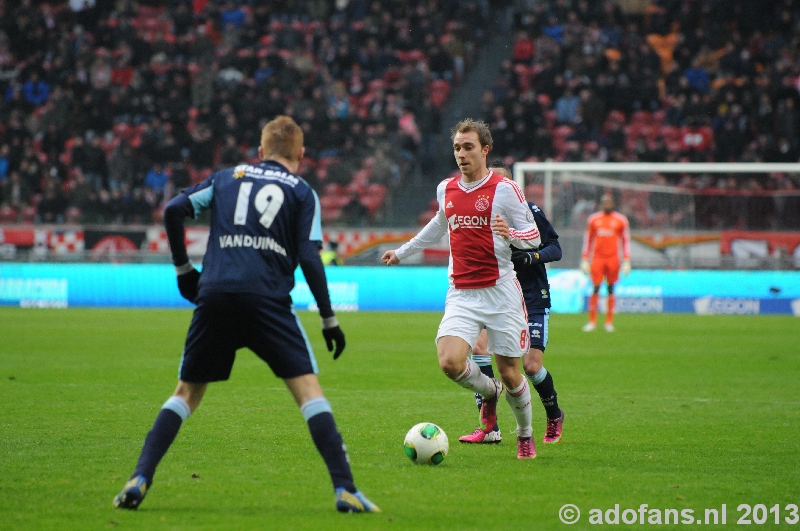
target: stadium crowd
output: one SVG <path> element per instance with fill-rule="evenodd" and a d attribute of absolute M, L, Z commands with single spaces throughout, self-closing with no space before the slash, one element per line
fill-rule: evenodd
<path fill-rule="evenodd" d="M 800 13 L 790 0 L 679 0 L 627 1 L 643 9 L 623 13 L 618 2 L 579 0 L 408 0 L 382 3 L 375 0 L 189 1 L 76 0 L 57 2 L 0 0 L 0 222 L 156 222 L 165 201 L 181 188 L 205 178 L 216 168 L 256 158 L 258 124 L 279 114 L 291 114 L 303 127 L 308 153 L 300 171 L 321 196 L 324 221 L 356 226 L 380 222 L 387 194 L 401 187 L 406 174 L 434 165 L 442 132 L 441 108 L 479 52 L 481 43 L 499 30 L 513 32 L 513 48 L 479 102 L 479 111 L 492 128 L 496 154 L 514 160 L 617 161 L 734 161 L 797 162 L 800 157 L 800 45 Z M 753 219 L 772 228 L 799 228 L 798 176 L 693 177 L 665 175 L 653 179 L 729 196 L 732 202 L 759 214 L 733 221 L 748 229 Z M 724 209 L 699 206 L 698 227 L 716 227 L 731 222 Z M 632 222 L 647 226 L 654 218 L 649 214 Z"/>
<path fill-rule="evenodd" d="M 303 127 L 307 152 L 302 174 L 320 193 L 326 219 L 361 224 L 378 217 L 386 195 L 418 161 L 431 160 L 440 126 L 440 109 L 453 85 L 463 76 L 483 37 L 488 13 L 476 3 L 450 0 L 395 2 L 325 0 L 268 2 L 208 1 L 132 2 L 126 1 L 0 2 L 0 221 L 150 222 L 174 192 L 209 175 L 215 168 L 257 158 L 259 124 L 282 113 L 292 116 Z"/>
<path fill-rule="evenodd" d="M 492 128 L 496 153 L 510 160 L 588 162 L 798 162 L 800 158 L 800 11 L 792 0 L 741 1 L 737 0 L 655 0 L 641 3 L 641 14 L 623 14 L 618 2 L 578 0 L 522 1 L 515 15 L 512 56 L 502 62 L 497 77 L 481 98 L 482 115 Z M 653 184 L 669 184 L 699 190 L 694 202 L 669 212 L 663 194 L 653 194 L 640 212 L 628 212 L 634 226 L 657 226 L 660 220 L 675 218 L 673 226 L 699 228 L 800 229 L 800 175 L 684 175 L 654 175 Z M 583 189 L 574 185 L 563 199 L 566 205 L 578 204 Z"/>

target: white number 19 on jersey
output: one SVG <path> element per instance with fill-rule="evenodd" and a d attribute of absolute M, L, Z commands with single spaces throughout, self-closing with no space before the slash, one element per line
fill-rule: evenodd
<path fill-rule="evenodd" d="M 278 185 L 272 184 L 267 184 L 258 191 L 253 201 L 253 205 L 257 211 L 261 214 L 260 222 L 264 227 L 269 228 L 274 220 L 284 201 L 285 196 L 283 191 Z M 234 225 L 245 225 L 248 211 L 249 201 L 253 186 L 253 182 L 242 182 L 238 194 L 234 215 Z"/>

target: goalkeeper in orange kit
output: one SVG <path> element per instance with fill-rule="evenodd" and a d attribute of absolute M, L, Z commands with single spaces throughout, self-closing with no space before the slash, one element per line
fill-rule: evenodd
<path fill-rule="evenodd" d="M 618 281 L 620 270 L 625 276 L 631 271 L 630 254 L 630 233 L 628 218 L 614 209 L 614 198 L 607 194 L 601 200 L 602 211 L 591 215 L 588 219 L 582 250 L 581 270 L 590 276 L 594 287 L 589 302 L 589 321 L 583 328 L 583 332 L 596 330 L 599 290 L 604 278 L 607 284 L 608 293 L 605 331 L 614 332 L 613 320 L 615 304 L 614 285 Z M 622 263 L 620 263 L 619 242 L 622 241 Z"/>

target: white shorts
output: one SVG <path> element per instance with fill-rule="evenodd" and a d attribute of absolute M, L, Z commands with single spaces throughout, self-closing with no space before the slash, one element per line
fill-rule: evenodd
<path fill-rule="evenodd" d="M 438 330 L 436 340 L 443 336 L 458 336 L 472 346 L 483 328 L 487 329 L 489 353 L 510 357 L 521 357 L 528 351 L 530 342 L 527 319 L 527 313 L 521 288 L 516 278 L 498 285 L 486 288 L 460 290 L 451 286 L 448 290 L 445 305 L 445 312 Z"/>

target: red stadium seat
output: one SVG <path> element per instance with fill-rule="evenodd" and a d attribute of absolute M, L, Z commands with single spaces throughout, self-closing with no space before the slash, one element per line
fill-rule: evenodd
<path fill-rule="evenodd" d="M 322 209 L 322 221 L 327 224 L 332 224 L 339 220 L 342 214 L 341 209 L 337 208 L 329 208 L 327 209 Z"/>
<path fill-rule="evenodd" d="M 337 195 L 343 195 L 345 192 L 345 188 L 341 185 L 337 183 L 327 183 L 324 188 L 323 193 L 325 196 L 332 195 L 330 196 Z"/>
<path fill-rule="evenodd" d="M 450 85 L 446 80 L 439 79 L 431 82 L 428 87 L 432 103 L 438 108 L 442 107 L 449 97 L 450 93 Z"/>
<path fill-rule="evenodd" d="M 437 211 L 431 211 L 429 210 L 422 213 L 418 216 L 417 221 L 418 225 L 422 226 L 427 224 L 437 213 Z"/>
<path fill-rule="evenodd" d="M 34 223 L 37 213 L 37 209 L 35 205 L 30 205 L 23 208 L 20 214 L 20 221 L 23 223 Z"/>
<path fill-rule="evenodd" d="M 0 223 L 13 223 L 17 221 L 18 216 L 18 212 L 12 207 L 5 205 L 0 208 Z"/>

